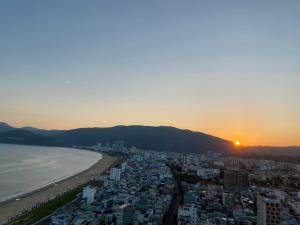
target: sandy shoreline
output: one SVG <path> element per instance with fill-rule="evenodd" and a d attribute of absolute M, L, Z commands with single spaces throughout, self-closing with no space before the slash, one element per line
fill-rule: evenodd
<path fill-rule="evenodd" d="M 102 173 L 110 166 L 117 161 L 117 158 L 101 153 L 103 158 L 93 165 L 88 169 L 65 179 L 41 188 L 17 198 L 17 202 L 16 199 L 10 200 L 0 203 L 0 224 L 6 221 L 13 216 L 31 208 L 38 204 L 54 198 L 58 195 L 69 190 L 74 188 L 89 181 L 91 176 L 96 175 Z"/>

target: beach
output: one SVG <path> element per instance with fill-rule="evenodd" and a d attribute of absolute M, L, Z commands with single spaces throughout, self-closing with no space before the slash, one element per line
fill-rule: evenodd
<path fill-rule="evenodd" d="M 88 169 L 70 177 L 32 192 L 8 201 L 0 203 L 0 224 L 6 222 L 10 218 L 18 214 L 21 214 L 23 211 L 31 209 L 37 205 L 50 200 L 61 194 L 77 187 L 89 181 L 92 176 L 100 174 L 104 172 L 108 168 L 112 165 L 117 162 L 118 158 L 101 153 L 104 157 Z"/>

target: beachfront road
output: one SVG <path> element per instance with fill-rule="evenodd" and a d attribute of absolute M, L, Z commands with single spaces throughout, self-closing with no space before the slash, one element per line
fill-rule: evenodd
<path fill-rule="evenodd" d="M 81 197 L 78 197 L 75 199 L 70 203 L 66 206 L 64 207 L 68 210 L 71 210 L 73 208 L 79 208 L 81 203 Z M 51 214 L 46 217 L 35 223 L 32 225 L 50 225 L 51 221 L 51 216 L 54 214 Z"/>

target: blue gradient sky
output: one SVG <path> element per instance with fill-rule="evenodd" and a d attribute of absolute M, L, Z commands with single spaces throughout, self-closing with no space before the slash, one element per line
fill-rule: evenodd
<path fill-rule="evenodd" d="M 93 126 L 110 126 L 120 124 L 170 125 L 205 132 L 232 140 L 240 139 L 242 144 L 257 145 L 300 145 L 300 16 L 300 1 L 140 1 L 29 1 L 0 1 L 0 121 L 5 121 L 17 126 L 29 125 L 44 128 L 69 128 Z"/>

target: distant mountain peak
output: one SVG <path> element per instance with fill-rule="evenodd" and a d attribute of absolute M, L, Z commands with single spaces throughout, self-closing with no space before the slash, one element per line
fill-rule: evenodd
<path fill-rule="evenodd" d="M 134 146 L 141 149 L 148 149 L 160 151 L 167 151 L 187 153 L 203 153 L 208 151 L 212 151 L 239 156 L 242 155 L 254 155 L 265 156 L 269 155 L 284 156 L 300 156 L 300 147 L 296 146 L 287 147 L 245 146 L 240 146 L 240 151 L 234 151 L 235 147 L 233 142 L 208 134 L 202 132 L 168 126 L 123 125 L 109 127 L 90 127 L 67 130 L 47 130 L 30 127 L 15 128 L 4 122 L 0 122 L 0 143 L 12 143 L 38 145 L 63 146 L 91 146 L 99 143 L 113 143 L 117 141 L 123 141 L 127 147 Z"/>
<path fill-rule="evenodd" d="M 4 126 L 11 127 L 11 126 L 4 122 L 1 122 L 0 120 L 0 126 Z"/>
<path fill-rule="evenodd" d="M 13 127 L 8 124 L 4 122 L 0 122 L 0 132 L 4 132 L 9 131 L 13 129 L 15 128 Z"/>

